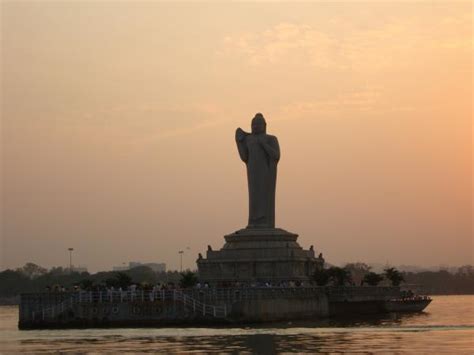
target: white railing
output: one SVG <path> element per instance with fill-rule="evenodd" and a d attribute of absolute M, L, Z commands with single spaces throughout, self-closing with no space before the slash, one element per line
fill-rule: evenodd
<path fill-rule="evenodd" d="M 225 318 L 227 315 L 227 307 L 225 304 L 221 306 L 206 304 L 184 293 L 181 290 L 176 289 L 172 290 L 166 290 L 146 291 L 142 290 L 132 291 L 81 291 L 70 294 L 70 297 L 57 304 L 43 308 L 39 311 L 32 311 L 32 321 L 40 319 L 44 321 L 54 319 L 65 312 L 72 309 L 75 304 L 116 303 L 145 302 L 150 302 L 170 300 L 177 302 L 181 302 L 187 309 L 198 315 L 215 317 L 216 318 Z"/>
<path fill-rule="evenodd" d="M 41 311 L 33 311 L 32 314 L 32 319 L 33 321 L 37 320 L 37 317 L 41 317 L 42 320 L 53 319 L 61 314 L 63 314 L 66 310 L 70 310 L 73 306 L 74 302 L 74 297 L 69 297 L 71 298 L 66 299 L 60 303 L 49 307 L 42 308 Z"/>
<path fill-rule="evenodd" d="M 192 309 L 193 313 L 200 314 L 204 316 L 209 315 L 213 317 L 220 318 L 225 318 L 227 315 L 227 308 L 226 304 L 222 305 L 223 306 L 208 305 L 197 300 L 185 294 L 179 290 L 174 290 L 174 299 L 181 302 L 190 309 Z"/>

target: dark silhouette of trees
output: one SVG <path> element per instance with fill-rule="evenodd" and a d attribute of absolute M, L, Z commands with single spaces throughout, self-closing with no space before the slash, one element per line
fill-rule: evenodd
<path fill-rule="evenodd" d="M 120 288 L 125 289 L 132 284 L 132 277 L 125 273 L 121 272 L 118 272 L 115 277 L 117 281 L 117 287 L 122 287 Z"/>
<path fill-rule="evenodd" d="M 461 266 L 456 272 L 451 273 L 446 270 L 418 272 L 418 273 L 411 272 L 403 273 L 405 279 L 405 283 L 411 285 L 422 292 L 428 294 L 474 294 L 474 272 L 473 268 L 468 266 Z"/>
<path fill-rule="evenodd" d="M 336 286 L 343 286 L 348 283 L 352 281 L 351 275 L 348 269 L 334 266 L 330 267 L 327 271 L 330 279 Z"/>
<path fill-rule="evenodd" d="M 196 285 L 198 281 L 198 277 L 197 277 L 196 273 L 195 273 L 191 271 L 188 271 L 181 273 L 181 278 L 179 282 L 180 287 L 183 288 L 190 288 Z"/>
<path fill-rule="evenodd" d="M 362 282 L 363 284 L 367 284 L 371 286 L 377 286 L 384 278 L 383 276 L 374 272 L 369 272 L 363 277 Z"/>
<path fill-rule="evenodd" d="M 27 263 L 22 267 L 16 270 L 23 274 L 27 277 L 31 279 L 33 279 L 43 275 L 47 273 L 47 269 L 40 266 L 36 264 L 30 262 L 28 263 Z"/>
<path fill-rule="evenodd" d="M 328 269 L 319 269 L 317 270 L 316 270 L 312 277 L 312 280 L 319 286 L 326 286 L 328 283 L 330 279 L 330 276 L 328 272 Z"/>
<path fill-rule="evenodd" d="M 123 272 L 118 272 L 112 277 L 105 280 L 105 285 L 108 287 L 127 289 L 132 283 L 132 278 L 127 274 Z M 88 286 L 91 287 L 93 286 Z"/>
<path fill-rule="evenodd" d="M 392 286 L 399 286 L 402 281 L 404 281 L 404 278 L 402 274 L 395 268 L 393 267 L 388 268 L 384 269 L 384 274 L 387 279 L 391 282 Z"/>
<path fill-rule="evenodd" d="M 350 272 L 352 281 L 356 284 L 358 285 L 362 283 L 363 279 L 367 273 L 369 273 L 371 269 L 371 267 L 365 263 L 361 262 L 358 262 L 354 263 L 349 263 L 344 266 L 344 268 Z"/>
<path fill-rule="evenodd" d="M 94 286 L 94 282 L 90 279 L 82 279 L 78 284 L 79 288 L 83 290 L 90 290 Z"/>
<path fill-rule="evenodd" d="M 10 270 L 6 270 L 0 273 L 0 296 L 5 297 L 13 297 L 18 295 L 21 293 L 30 292 L 32 280 L 19 271 Z"/>
<path fill-rule="evenodd" d="M 135 284 L 139 287 L 145 287 L 151 285 L 172 283 L 176 285 L 181 284 L 185 287 L 192 284 L 196 281 L 195 274 L 186 272 L 182 274 L 177 271 L 155 272 L 148 267 L 142 266 L 119 273 L 113 271 L 101 272 L 95 274 L 72 272 L 61 267 L 52 268 L 45 273 L 42 267 L 32 263 L 16 270 L 5 270 L 0 273 L 0 298 L 6 300 L 22 293 L 41 292 L 60 286 L 70 290 L 76 285 L 85 290 L 101 288 L 108 286 L 127 288 L 131 283 Z M 467 264 L 450 273 L 446 270 L 418 272 L 400 272 L 394 268 L 385 269 L 387 280 L 382 283 L 390 282 L 394 285 L 399 285 L 404 278 L 407 287 L 424 294 L 474 294 L 474 268 Z M 356 267 L 340 268 L 336 267 L 320 270 L 312 276 L 313 281 L 319 286 L 332 285 L 347 285 L 351 283 L 351 270 L 366 270 L 361 263 L 356 263 Z M 378 284 L 369 271 L 364 275 L 364 284 Z"/>

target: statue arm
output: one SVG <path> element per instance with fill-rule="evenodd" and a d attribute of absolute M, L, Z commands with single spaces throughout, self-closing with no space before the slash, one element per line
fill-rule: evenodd
<path fill-rule="evenodd" d="M 272 136 L 269 140 L 268 142 L 262 141 L 261 142 L 262 146 L 267 153 L 270 157 L 271 158 L 277 162 L 280 160 L 280 151 L 279 144 L 277 138 Z"/>
<path fill-rule="evenodd" d="M 238 150 L 240 157 L 243 162 L 247 163 L 248 159 L 248 149 L 245 141 L 247 136 L 250 133 L 248 133 L 244 131 L 240 128 L 239 127 L 236 131 L 235 137 Z"/>

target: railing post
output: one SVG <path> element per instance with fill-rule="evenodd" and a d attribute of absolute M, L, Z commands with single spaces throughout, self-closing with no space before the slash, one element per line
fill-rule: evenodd
<path fill-rule="evenodd" d="M 195 314 L 196 310 L 196 302 L 194 298 L 193 300 L 193 311 Z"/>
<path fill-rule="evenodd" d="M 213 306 L 213 316 L 216 317 L 216 308 L 217 307 Z"/>
<path fill-rule="evenodd" d="M 203 304 L 203 314 L 205 317 L 206 306 L 207 305 Z"/>
<path fill-rule="evenodd" d="M 226 303 L 225 305 L 224 303 L 224 317 L 228 317 L 227 316 Z"/>
<path fill-rule="evenodd" d="M 102 291 L 99 291 L 99 302 L 102 303 Z"/>

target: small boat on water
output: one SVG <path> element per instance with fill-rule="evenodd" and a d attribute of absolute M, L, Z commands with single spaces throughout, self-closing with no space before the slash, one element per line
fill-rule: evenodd
<path fill-rule="evenodd" d="M 392 312 L 421 312 L 431 303 L 432 299 L 427 296 L 415 296 L 415 297 L 395 299 L 392 299 L 385 302 L 385 307 L 387 311 Z"/>

